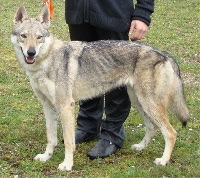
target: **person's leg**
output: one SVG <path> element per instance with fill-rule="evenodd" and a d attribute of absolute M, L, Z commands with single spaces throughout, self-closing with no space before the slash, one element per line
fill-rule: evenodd
<path fill-rule="evenodd" d="M 124 135 L 123 124 L 129 114 L 131 105 L 128 94 L 125 86 L 120 88 L 117 88 L 114 90 L 105 94 L 105 112 L 106 116 L 105 120 L 102 121 L 101 128 L 102 133 L 101 138 L 108 139 L 117 146 L 120 147 L 122 147 L 124 139 Z"/>
<path fill-rule="evenodd" d="M 104 103 L 104 97 L 102 96 L 96 98 L 84 101 L 80 101 L 79 104 L 80 107 L 77 119 L 77 123 L 76 136 L 75 138 L 76 144 L 88 141 L 93 139 L 96 138 L 99 133 L 100 129 L 100 126 L 102 119 Z M 96 32 L 93 26 L 89 25 L 91 24 L 86 24 L 76 25 L 69 25 L 70 39 L 73 41 L 87 41 L 89 42 L 98 40 Z"/>
<path fill-rule="evenodd" d="M 76 25 L 68 25 L 69 29 L 70 39 L 72 41 L 88 41 L 86 42 L 96 41 L 98 40 L 97 35 L 95 28 L 91 25 L 87 23 L 82 23 L 84 24 Z"/>
<path fill-rule="evenodd" d="M 101 135 L 99 140 L 92 150 L 88 153 L 88 157 L 93 159 L 99 157 L 103 158 L 108 156 L 115 152 L 118 148 L 122 147 L 124 139 L 124 135 L 123 124 L 126 119 L 128 116 L 130 109 L 131 106 L 128 94 L 126 90 L 126 87 L 120 87 L 105 94 L 105 112 L 106 116 L 105 120 L 102 121 L 101 126 Z M 97 32 L 100 41 L 101 40 L 128 40 L 128 35 L 125 33 L 120 33 L 108 31 L 106 30 L 98 29 Z"/>

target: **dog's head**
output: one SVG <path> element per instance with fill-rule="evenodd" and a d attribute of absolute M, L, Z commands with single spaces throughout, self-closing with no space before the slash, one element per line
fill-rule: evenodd
<path fill-rule="evenodd" d="M 43 45 L 49 36 L 50 34 L 48 30 L 48 28 L 50 24 L 50 14 L 47 6 L 44 6 L 41 12 L 37 18 L 28 18 L 25 8 L 26 7 L 20 7 L 17 11 L 14 18 L 15 27 L 12 33 L 11 40 L 14 46 L 14 47 L 18 48 L 18 54 L 19 52 L 19 47 L 20 49 L 24 58 L 24 61 L 28 64 L 33 64 L 37 58 L 37 56 L 41 53 L 43 46 Z"/>

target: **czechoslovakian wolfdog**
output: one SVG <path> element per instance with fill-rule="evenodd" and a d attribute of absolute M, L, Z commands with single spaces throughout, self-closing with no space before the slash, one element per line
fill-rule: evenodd
<path fill-rule="evenodd" d="M 48 28 L 50 24 L 49 11 L 45 5 L 37 18 L 28 18 L 25 8 L 21 6 L 17 11 L 14 19 L 15 25 L 11 38 L 18 61 L 25 70 L 35 94 L 42 103 L 46 119 L 47 135 L 48 144 L 46 150 L 43 154 L 39 154 L 33 159 L 45 162 L 51 158 L 54 149 L 57 144 L 57 116 L 59 115 L 62 125 L 65 149 L 65 156 L 64 160 L 58 167 L 59 170 L 71 170 L 73 165 L 73 153 L 75 149 L 75 118 L 74 113 L 75 101 L 83 100 L 97 96 L 123 85 L 127 86 L 128 93 L 133 106 L 136 108 L 143 118 L 146 126 L 146 133 L 142 141 L 138 144 L 132 145 L 132 149 L 140 151 L 146 148 L 155 132 L 159 128 L 164 138 L 165 142 L 164 152 L 161 158 L 155 158 L 154 164 L 163 166 L 168 163 L 174 146 L 177 134 L 169 122 L 167 110 L 170 107 L 173 112 L 179 119 L 183 125 L 186 125 L 189 114 L 184 98 L 181 79 L 178 66 L 172 57 L 146 45 L 127 41 L 111 41 L 81 42 L 77 41 L 71 42 L 64 42 L 56 38 L 49 32 Z"/>

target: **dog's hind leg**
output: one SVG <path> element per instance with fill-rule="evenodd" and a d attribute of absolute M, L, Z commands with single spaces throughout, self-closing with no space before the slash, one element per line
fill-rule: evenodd
<path fill-rule="evenodd" d="M 169 161 L 171 156 L 172 151 L 175 144 L 176 139 L 177 135 L 176 131 L 173 128 L 169 122 L 169 118 L 167 112 L 167 107 L 165 103 L 159 98 L 157 100 L 153 99 L 157 97 L 156 96 L 152 97 L 141 97 L 141 94 L 139 100 L 145 112 L 149 117 L 154 124 L 160 129 L 165 141 L 165 147 L 164 152 L 161 158 L 156 158 L 154 162 L 157 165 L 165 166 Z"/>
<path fill-rule="evenodd" d="M 157 129 L 157 126 L 152 123 L 148 118 L 148 116 L 143 116 L 145 124 L 146 132 L 144 137 L 140 143 L 139 144 L 135 144 L 131 146 L 131 148 L 137 151 L 141 151 L 146 148 L 149 143 L 154 135 Z"/>
<path fill-rule="evenodd" d="M 44 162 L 50 159 L 53 154 L 54 149 L 57 145 L 57 114 L 55 110 L 48 100 L 49 99 L 45 99 L 42 103 L 43 104 L 43 108 L 46 120 L 47 138 L 48 144 L 47 142 L 46 151 L 42 154 L 38 154 L 34 159 L 34 160 L 38 160 Z"/>
<path fill-rule="evenodd" d="M 152 123 L 150 118 L 148 116 L 144 111 L 140 104 L 136 95 L 135 94 L 134 90 L 131 86 L 127 86 L 127 90 L 129 95 L 130 101 L 131 99 L 132 106 L 136 108 L 136 109 L 140 114 L 143 118 L 145 123 L 146 132 L 144 137 L 140 143 L 139 144 L 135 144 L 131 146 L 131 148 L 137 151 L 141 151 L 146 148 L 149 143 L 151 140 L 151 139 L 154 135 L 157 129 L 157 126 L 153 123 Z"/>
<path fill-rule="evenodd" d="M 154 162 L 156 165 L 161 166 L 165 166 L 169 161 L 174 147 L 177 135 L 177 133 L 174 129 L 169 122 L 169 118 L 167 113 L 167 109 L 165 108 L 163 109 L 158 109 L 156 112 L 156 109 L 154 110 L 156 114 L 155 114 L 151 117 L 155 120 L 154 121 L 160 129 L 161 132 L 164 138 L 165 142 L 165 148 L 163 154 L 161 158 L 156 158 Z M 160 108 L 160 107 L 161 106 L 157 107 Z"/>
<path fill-rule="evenodd" d="M 65 170 L 69 171 L 72 169 L 73 163 L 73 154 L 75 150 L 75 119 L 74 112 L 75 102 L 70 98 L 64 105 L 60 105 L 59 110 L 63 132 L 64 143 L 65 147 L 65 157 L 64 161 L 60 164 L 59 165 L 58 169 L 61 170 Z"/>
<path fill-rule="evenodd" d="M 163 136 L 165 140 L 165 147 L 164 152 L 161 158 L 156 158 L 154 162 L 156 165 L 161 166 L 165 166 L 169 161 L 174 147 L 177 135 L 177 132 L 176 132 L 168 121 L 164 122 L 166 123 L 161 124 L 161 125 L 160 129 Z"/>

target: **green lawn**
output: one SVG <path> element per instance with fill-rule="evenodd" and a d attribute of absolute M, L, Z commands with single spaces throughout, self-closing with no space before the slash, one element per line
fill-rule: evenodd
<path fill-rule="evenodd" d="M 200 107 L 200 54 L 199 50 L 200 28 L 200 0 L 157 0 L 156 5 L 155 12 L 152 18 L 152 24 L 144 42 L 161 50 L 167 51 L 176 58 L 180 66 L 184 84 L 185 94 L 189 109 L 191 114 L 189 123 L 187 128 L 182 128 L 180 122 L 175 119 L 171 119 L 172 124 L 178 133 L 177 141 L 171 159 L 170 164 L 165 167 L 156 167 L 153 163 L 154 159 L 161 156 L 164 148 L 164 142 L 163 138 L 159 132 L 154 138 L 147 149 L 140 153 L 130 150 L 131 145 L 138 142 L 143 138 L 145 131 L 144 126 L 138 128 L 137 126 L 143 122 L 137 112 L 133 108 L 125 124 L 126 138 L 123 148 L 109 158 L 103 159 L 99 159 L 92 161 L 87 158 L 86 154 L 93 146 L 96 142 L 78 145 L 75 155 L 73 171 L 69 172 L 61 172 L 57 170 L 58 164 L 61 163 L 64 157 L 64 147 L 61 141 L 62 137 L 59 125 L 59 143 L 51 160 L 46 163 L 33 162 L 33 157 L 45 149 L 46 139 L 46 132 L 43 112 L 40 104 L 37 100 L 33 93 L 28 80 L 23 70 L 18 66 L 10 40 L 10 36 L 13 25 L 12 21 L 16 10 L 21 4 L 25 4 L 30 16 L 36 16 L 39 11 L 42 0 L 25 0 L 8 1 L 0 0 L 0 69 L 0 164 L 0 177 L 4 178 L 17 176 L 21 178 L 67 177 L 108 178 L 158 177 L 162 178 L 167 177 L 187 177 L 200 177 L 200 133 L 199 135 L 200 127 L 199 117 Z M 55 17 L 52 21 L 51 30 L 57 37 L 65 40 L 69 40 L 69 36 L 67 27 L 64 17 L 64 0 L 54 0 Z"/>

